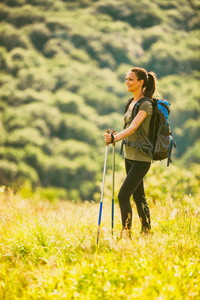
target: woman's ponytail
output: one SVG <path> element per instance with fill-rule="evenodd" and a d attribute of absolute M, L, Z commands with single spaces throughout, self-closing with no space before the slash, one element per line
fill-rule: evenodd
<path fill-rule="evenodd" d="M 144 96 L 145 96 L 152 99 L 156 89 L 156 77 L 155 73 L 151 72 L 150 71 L 147 75 L 147 79 L 146 83 L 144 87 Z"/>

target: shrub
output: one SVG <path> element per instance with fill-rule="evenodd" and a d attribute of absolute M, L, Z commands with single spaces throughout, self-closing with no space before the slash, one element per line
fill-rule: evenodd
<path fill-rule="evenodd" d="M 18 164 L 19 163 L 23 160 L 24 156 L 24 150 L 22 149 L 18 149 L 11 147 L 0 147 L 0 159 L 6 159 L 8 161 L 13 162 Z"/>
<path fill-rule="evenodd" d="M 43 146 L 46 142 L 45 140 L 35 128 L 28 127 L 24 127 L 22 128 L 13 130 L 6 139 L 5 144 L 11 146 L 11 145 L 15 147 L 23 147 L 28 144 L 31 144 L 39 146 Z"/>
<path fill-rule="evenodd" d="M 25 106 L 23 110 L 24 115 L 25 115 L 29 116 L 29 121 L 34 121 L 37 119 L 41 119 L 45 122 L 48 127 L 50 131 L 52 136 L 54 135 L 58 136 L 57 135 L 60 129 L 60 125 L 62 120 L 63 119 L 61 114 L 57 108 L 56 107 L 48 106 L 44 103 L 32 103 L 30 104 Z"/>
<path fill-rule="evenodd" d="M 25 128 L 29 123 L 31 121 L 29 115 L 24 114 L 24 113 L 22 110 L 14 108 L 9 108 L 7 109 L 6 109 L 3 115 L 2 120 L 5 128 L 8 133 L 16 129 Z M 16 113 L 17 111 L 17 115 Z"/>
<path fill-rule="evenodd" d="M 99 163 L 87 156 L 80 156 L 76 158 L 75 163 L 76 161 L 76 166 L 77 174 L 76 174 L 80 181 L 81 180 L 86 180 L 90 182 L 94 180 L 96 174 L 98 170 L 99 172 Z"/>
<path fill-rule="evenodd" d="M 119 36 L 118 39 L 114 40 L 109 37 L 108 38 L 103 40 L 103 44 L 105 49 L 105 52 L 111 53 L 113 57 L 118 64 L 124 63 L 127 64 L 131 64 L 132 62 L 128 56 L 129 52 L 128 52 L 126 47 L 124 47 L 123 39 L 121 39 L 121 42 Z"/>
<path fill-rule="evenodd" d="M 164 164 L 156 163 L 151 168 L 148 174 L 148 179 L 146 182 L 146 193 L 147 199 L 150 198 L 154 201 L 163 199 L 163 195 L 168 193 L 172 193 L 172 199 L 176 200 L 180 200 L 184 194 L 188 195 L 190 194 L 195 197 L 198 193 L 199 189 L 198 175 L 195 174 L 189 170 L 187 170 L 184 168 L 179 168 L 172 164 L 169 169 Z M 159 184 L 162 188 L 157 190 L 158 182 L 159 177 Z M 176 176 L 173 175 L 176 174 Z"/>
<path fill-rule="evenodd" d="M 48 185 L 65 188 L 73 189 L 76 184 L 77 180 L 76 175 L 76 171 L 75 162 L 67 159 L 62 156 L 57 156 L 49 160 L 47 165 L 46 167 L 45 180 L 47 184 Z"/>
<path fill-rule="evenodd" d="M 9 15 L 8 21 L 17 27 L 21 27 L 26 25 L 38 22 L 43 22 L 44 20 L 45 19 L 43 14 L 34 10 L 32 6 L 31 6 L 26 5 L 21 8 L 12 9 L 10 14 Z"/>
<path fill-rule="evenodd" d="M 9 73 L 10 73 L 15 76 L 16 76 L 18 71 L 21 69 L 26 68 L 28 67 L 27 58 L 27 51 L 21 48 L 14 48 L 9 54 L 9 55 L 7 58 L 7 66 Z"/>
<path fill-rule="evenodd" d="M 37 92 L 37 91 L 30 88 L 23 90 L 16 90 L 14 94 L 11 90 L 10 94 L 5 95 L 5 94 L 2 93 L 2 96 L 5 97 L 6 102 L 11 106 L 17 107 L 21 105 L 35 103 L 46 103 L 50 104 L 52 101 L 52 96 L 50 92 L 43 90 L 45 91 Z"/>
<path fill-rule="evenodd" d="M 94 122 L 95 122 L 97 117 L 96 110 L 94 109 L 90 106 L 85 104 L 84 100 L 83 102 L 83 97 L 74 93 L 63 91 L 65 90 L 59 90 L 55 95 L 55 101 L 54 105 L 55 105 L 59 108 L 61 112 L 74 114 L 78 114 L 86 119 L 90 120 Z"/>
<path fill-rule="evenodd" d="M 17 178 L 19 178 L 21 182 L 22 181 L 26 180 L 30 181 L 33 186 L 39 184 L 39 180 L 38 176 L 37 171 L 30 166 L 23 162 L 20 162 L 18 165 L 18 171 Z"/>
<path fill-rule="evenodd" d="M 198 140 L 200 128 L 200 118 L 194 119 L 189 119 L 188 117 L 188 120 L 186 120 L 182 128 L 184 135 L 183 133 L 182 139 L 182 143 L 184 137 L 187 141 L 187 145 L 192 145 Z M 182 151 L 183 154 L 187 149 L 186 145 L 184 145 Z"/>
<path fill-rule="evenodd" d="M 38 201 L 41 200 L 43 201 L 48 200 L 49 202 L 54 203 L 58 200 L 67 200 L 68 198 L 66 189 L 59 188 L 47 187 L 45 188 L 41 187 L 37 187 L 34 192 L 34 199 Z"/>
<path fill-rule="evenodd" d="M 165 76 L 169 74 L 177 74 L 186 70 L 191 71 L 191 67 L 190 64 L 191 60 L 188 60 L 188 55 L 186 55 L 186 50 L 183 50 L 182 46 L 180 45 L 179 45 L 175 47 L 171 47 L 171 45 L 165 43 L 159 42 L 155 44 L 154 44 L 149 51 L 149 61 L 146 63 L 144 60 L 144 66 L 149 70 L 151 70 L 152 66 L 154 71 L 157 75 L 159 77 Z M 188 54 L 190 52 L 189 48 L 188 50 Z"/>
<path fill-rule="evenodd" d="M 49 137 L 51 136 L 51 131 L 48 125 L 45 121 L 46 120 L 40 119 L 35 119 L 34 121 L 33 119 L 32 126 L 32 127 L 37 129 L 40 133 L 42 136 Z M 47 143 L 48 145 L 48 140 Z"/>
<path fill-rule="evenodd" d="M 63 112 L 70 113 L 78 113 L 84 105 L 83 99 L 80 96 L 70 92 L 67 92 L 63 90 L 59 90 L 55 95 L 55 103 L 58 108 Z"/>
<path fill-rule="evenodd" d="M 56 32 L 56 36 L 61 38 L 62 36 L 61 31 L 64 34 L 66 34 L 66 32 L 69 28 L 67 24 L 65 19 L 61 18 L 63 19 L 55 17 L 51 17 L 46 20 L 46 25 L 52 32 Z"/>
<path fill-rule="evenodd" d="M 65 89 L 69 91 L 76 92 L 78 88 L 77 80 L 76 79 L 73 75 L 71 76 L 70 76 L 69 72 L 70 73 L 69 69 L 63 68 L 54 68 L 53 73 L 52 71 L 52 76 L 53 76 L 56 82 L 55 88 L 54 90 L 56 91 L 60 89 Z M 70 71 L 73 72 L 73 70 Z M 71 79 L 69 78 L 71 77 Z"/>
<path fill-rule="evenodd" d="M 71 40 L 74 45 L 78 48 L 81 48 L 86 46 L 88 42 L 88 40 L 87 36 L 83 36 L 82 34 L 75 33 L 77 34 L 73 34 L 71 37 Z"/>
<path fill-rule="evenodd" d="M 160 26 L 156 26 L 155 29 L 152 29 L 152 28 L 145 31 L 143 37 L 142 46 L 145 51 L 148 51 L 151 47 L 154 44 L 159 41 L 166 40 L 168 40 L 165 33 L 162 31 L 162 27 Z M 166 37 L 164 38 L 163 39 L 163 34 Z"/>
<path fill-rule="evenodd" d="M 125 82 L 126 73 L 130 70 L 131 67 L 130 64 L 126 64 L 122 63 L 123 64 L 120 64 L 116 72 L 117 76 L 117 77 L 121 82 Z"/>
<path fill-rule="evenodd" d="M 4 144 L 7 133 L 3 123 L 3 121 L 0 113 L 0 133 L 1 131 L 0 138 L 0 145 L 3 145 Z"/>
<path fill-rule="evenodd" d="M 38 23 L 31 26 L 30 27 L 30 33 L 29 35 L 32 42 L 35 47 L 38 51 L 42 51 L 43 49 L 43 47 L 50 37 L 51 35 L 51 33 L 47 27 L 42 23 Z"/>
<path fill-rule="evenodd" d="M 6 2 L 6 5 L 13 7 L 23 6 L 26 2 L 26 0 L 3 0 L 3 2 Z"/>
<path fill-rule="evenodd" d="M 99 132 L 97 126 L 88 121 L 83 119 L 79 116 L 66 114 L 63 114 L 61 123 L 60 128 L 59 137 L 62 139 L 77 139 L 77 140 L 86 142 L 89 144 L 94 145 L 98 145 L 100 133 Z"/>
<path fill-rule="evenodd" d="M 40 179 L 40 181 L 42 185 L 46 185 L 48 183 L 45 176 L 50 158 L 50 157 L 45 154 L 40 148 L 34 145 L 27 144 L 24 149 L 24 161 L 31 167 L 35 169 Z"/>
<path fill-rule="evenodd" d="M 111 113 L 108 115 L 101 116 L 96 119 L 95 122 L 98 126 L 100 128 L 105 131 L 107 128 L 114 129 L 118 132 L 120 132 L 122 130 L 123 126 L 123 112 L 122 110 L 121 114 L 115 113 Z"/>
<path fill-rule="evenodd" d="M 84 199 L 87 199 L 87 197 L 91 197 L 91 191 L 95 189 L 95 188 L 92 184 L 88 184 L 89 181 L 93 182 L 95 178 L 96 173 L 99 169 L 98 164 L 93 160 L 87 157 L 82 157 L 74 161 L 69 160 L 61 156 L 56 156 L 53 160 L 49 161 L 46 175 L 45 176 L 47 179 L 48 185 L 54 186 L 61 187 L 72 190 L 78 189 L 82 197 L 84 193 Z M 84 186 L 91 187 L 87 192 L 84 187 Z M 81 185 L 82 187 L 82 193 L 81 190 Z"/>
<path fill-rule="evenodd" d="M 94 150 L 91 146 L 84 142 L 82 142 L 75 140 L 69 139 L 58 144 L 58 145 L 54 147 L 53 152 L 54 156 L 64 156 L 70 159 L 74 159 L 79 156 L 89 156 Z"/>
<path fill-rule="evenodd" d="M 44 67 L 40 67 L 42 68 L 31 68 L 27 70 L 25 69 L 20 70 L 18 74 L 18 88 L 23 90 L 29 88 L 33 89 L 37 91 L 46 90 L 50 90 L 50 91 L 54 90 L 56 84 L 56 80 L 47 71 Z"/>
<path fill-rule="evenodd" d="M 24 180 L 20 183 L 21 184 L 17 186 L 16 190 L 16 194 L 23 198 L 24 199 L 34 198 L 32 197 L 34 196 L 32 183 L 28 180 L 25 180 L 21 179 Z"/>
<path fill-rule="evenodd" d="M 81 96 L 82 96 L 87 104 L 95 108 L 97 112 L 99 115 L 103 115 L 111 113 L 117 110 L 119 100 L 118 99 L 118 98 L 111 93 L 106 91 L 105 89 L 94 87 L 96 86 L 89 85 L 86 90 L 85 87 L 81 88 L 80 91 Z"/>
<path fill-rule="evenodd" d="M 6 21 L 9 15 L 10 15 L 10 11 L 8 7 L 6 5 L 2 4 L 0 4 L 0 20 L 2 21 Z"/>
<path fill-rule="evenodd" d="M 14 48 L 7 56 L 7 71 L 13 75 L 13 76 L 18 78 L 18 71 L 23 70 L 24 68 L 24 73 L 28 70 L 30 70 L 31 68 L 32 74 L 35 68 L 39 68 L 41 65 L 41 72 L 43 71 L 44 73 L 44 61 L 41 56 L 35 54 L 35 51 L 28 51 L 21 48 Z"/>
<path fill-rule="evenodd" d="M 79 193 L 82 200 L 86 200 L 90 201 L 93 200 L 93 195 L 96 191 L 97 193 L 97 187 L 93 184 L 95 183 L 91 182 L 87 181 L 88 182 L 81 182 L 79 190 Z"/>
<path fill-rule="evenodd" d="M 185 167 L 189 167 L 193 164 L 200 165 L 200 140 L 196 140 L 192 146 L 187 148 L 187 149 L 182 156 L 180 161 L 181 165 Z"/>
<path fill-rule="evenodd" d="M 89 65 L 82 64 L 78 62 L 74 62 L 69 59 L 69 57 L 63 56 L 62 59 L 62 63 L 63 63 L 59 69 L 57 66 L 52 71 L 52 77 L 53 75 L 57 82 L 55 89 L 56 90 L 60 89 L 64 89 L 73 93 L 78 93 L 78 90 L 83 86 L 87 86 L 88 79 L 89 75 L 90 77 L 92 72 L 93 67 L 92 69 Z M 64 67 L 65 63 L 66 64 L 66 60 L 68 62 L 70 67 Z M 84 77 L 84 82 L 83 80 Z"/>
<path fill-rule="evenodd" d="M 90 59 L 89 55 L 86 53 L 87 52 L 81 49 L 71 49 L 70 53 L 69 53 L 72 59 L 77 60 L 75 61 L 79 61 L 85 63 L 86 63 L 90 61 Z"/>
<path fill-rule="evenodd" d="M 50 8 L 54 3 L 54 0 L 26 0 L 26 3 L 31 5 L 34 6 L 42 6 Z"/>
<path fill-rule="evenodd" d="M 98 5 L 98 11 L 101 13 L 107 14 L 113 17 L 114 20 L 120 20 L 125 21 L 129 23 L 133 26 L 139 26 L 143 28 L 154 26 L 161 23 L 161 17 L 158 10 L 157 6 L 151 2 L 141 1 L 140 2 L 126 1 L 123 3 L 123 7 L 118 1 L 109 0 L 111 1 L 101 1 Z"/>
<path fill-rule="evenodd" d="M 0 92 L 0 96 L 1 100 L 2 100 L 6 103 L 8 98 L 12 96 L 15 92 L 17 88 L 17 79 L 11 75 L 3 72 L 0 72 L 0 85 L 1 87 Z"/>
<path fill-rule="evenodd" d="M 22 35 L 21 32 L 16 29 L 13 26 L 3 23 L 0 29 L 0 45 L 4 46 L 8 51 L 12 50 L 12 49 L 17 47 L 24 48 L 28 48 L 28 42 L 25 36 Z"/>
<path fill-rule="evenodd" d="M 51 39 L 49 40 L 48 40 L 45 44 L 43 48 L 43 52 L 44 54 L 47 58 L 51 58 L 55 56 L 57 54 L 62 54 L 61 47 L 61 41 L 60 41 L 57 39 Z"/>
<path fill-rule="evenodd" d="M 170 9 L 177 9 L 178 4 L 179 5 L 178 1 L 175 2 L 174 0 L 170 0 L 166 1 L 158 1 L 159 8 L 160 7 L 163 9 L 169 10 Z"/>
<path fill-rule="evenodd" d="M 107 67 L 113 69 L 116 67 L 116 63 L 111 53 L 110 53 L 105 49 L 103 44 L 101 43 L 99 39 L 98 40 L 94 40 L 88 41 L 88 43 L 86 49 L 91 58 L 98 61 L 100 69 L 101 68 L 105 68 Z"/>
<path fill-rule="evenodd" d="M 2 70 L 6 71 L 7 69 L 7 51 L 5 47 L 0 47 L 0 70 Z M 1 76 L 1 80 L 0 84 L 3 85 L 1 84 L 5 82 L 6 81 L 2 81 L 2 79 L 7 77 L 7 79 L 9 75 L 5 73 L 3 75 L 5 76 Z"/>
<path fill-rule="evenodd" d="M 17 179 L 18 168 L 16 164 L 5 159 L 1 159 L 3 160 L 0 160 L 0 184 L 3 185 L 8 186 Z"/>
<path fill-rule="evenodd" d="M 171 25 L 177 29 L 191 30 L 197 28 L 199 28 L 199 20 L 198 22 L 199 17 L 198 13 L 193 9 L 195 8 L 189 7 L 185 8 L 184 4 L 183 6 L 180 6 L 179 9 L 169 10 L 167 13 L 167 17 Z"/>

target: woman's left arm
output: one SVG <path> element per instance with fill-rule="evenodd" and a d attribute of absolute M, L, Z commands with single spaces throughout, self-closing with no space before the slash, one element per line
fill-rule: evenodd
<path fill-rule="evenodd" d="M 130 126 L 122 131 L 118 133 L 114 134 L 114 141 L 116 142 L 121 140 L 126 137 L 130 135 L 137 130 L 137 129 L 147 116 L 147 112 L 142 110 L 140 111 L 139 111 L 135 118 L 133 120 Z M 104 135 L 105 141 L 106 143 L 110 143 L 111 141 L 111 135 L 106 133 Z"/>

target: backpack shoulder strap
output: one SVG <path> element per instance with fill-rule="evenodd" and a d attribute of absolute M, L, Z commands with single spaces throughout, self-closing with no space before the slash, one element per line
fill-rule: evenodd
<path fill-rule="evenodd" d="M 135 105 L 132 113 L 132 120 L 136 116 L 139 110 L 140 105 L 145 102 L 148 101 L 152 103 L 153 105 L 153 100 L 147 97 L 145 97 L 141 98 Z M 139 143 L 140 139 L 141 134 L 144 139 L 145 139 L 146 143 L 147 143 L 152 147 L 153 147 L 151 142 L 145 133 L 142 126 L 140 125 L 138 129 L 138 141 Z"/>
<path fill-rule="evenodd" d="M 128 101 L 125 106 L 124 115 L 127 111 L 129 106 L 133 99 L 133 97 L 131 97 Z"/>
<path fill-rule="evenodd" d="M 134 106 L 133 110 L 132 111 L 132 119 L 134 119 L 137 114 L 139 110 L 140 105 L 144 102 L 149 101 L 152 103 L 152 100 L 151 99 L 147 97 L 145 97 L 141 98 L 139 101 L 138 100 Z"/>

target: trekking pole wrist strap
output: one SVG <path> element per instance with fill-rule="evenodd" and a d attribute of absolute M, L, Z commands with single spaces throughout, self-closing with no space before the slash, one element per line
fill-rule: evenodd
<path fill-rule="evenodd" d="M 115 134 L 111 133 L 111 143 L 114 143 L 114 135 Z"/>

